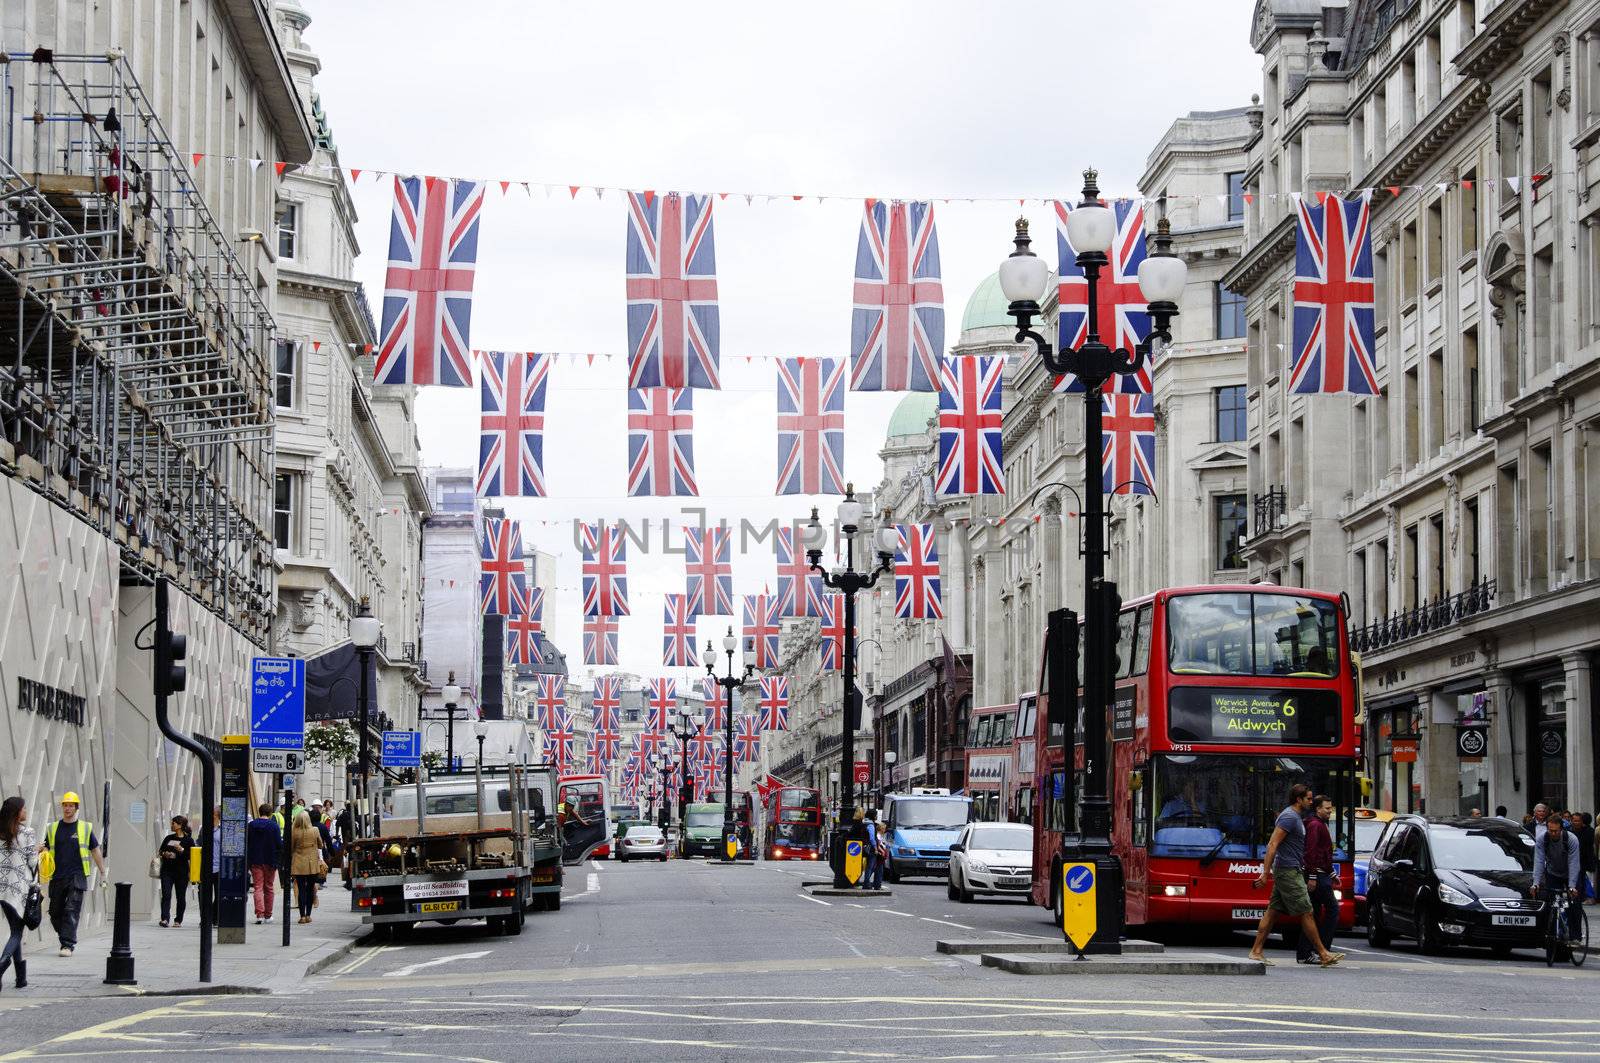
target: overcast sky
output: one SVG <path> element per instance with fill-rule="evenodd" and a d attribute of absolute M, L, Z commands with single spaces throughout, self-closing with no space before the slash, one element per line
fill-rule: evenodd
<path fill-rule="evenodd" d="M 811 499 L 773 497 L 776 457 L 772 356 L 848 356 L 853 262 L 864 197 L 952 199 L 936 205 L 949 343 L 955 343 L 967 296 L 1007 252 L 1020 196 L 1038 234 L 1053 233 L 1043 199 L 1076 197 L 1084 166 L 1098 166 L 1108 193 L 1133 192 L 1153 144 L 1180 113 L 1244 105 L 1260 85 L 1260 64 L 1247 43 L 1252 4 L 1243 0 L 1127 0 L 1114 4 L 929 1 L 784 4 L 527 3 L 495 0 L 300 0 L 314 18 L 305 38 L 325 64 L 317 83 L 345 167 L 555 184 L 560 194 L 489 191 L 481 226 L 471 343 L 479 349 L 617 353 L 613 360 L 555 366 L 545 436 L 549 500 L 507 500 L 529 543 L 561 555 L 559 590 L 546 607 L 547 629 L 580 673 L 579 556 L 571 541 L 573 518 L 680 523 L 681 503 L 704 507 L 711 520 L 787 520 L 807 513 Z M 624 197 L 614 190 L 597 199 L 589 187 L 737 193 L 715 205 L 724 391 L 696 394 L 697 499 L 626 499 Z M 621 623 L 622 666 L 644 675 L 667 674 L 660 664 L 662 594 L 682 591 L 682 558 L 656 551 L 629 557 L 633 617 Z M 417 407 L 425 463 L 471 466 L 477 456 L 477 391 L 426 389 Z M 846 474 L 866 488 L 878 482 L 884 426 L 900 395 L 848 395 Z M 392 187 L 363 175 L 356 189 L 363 254 L 356 272 L 380 307 Z M 769 550 L 735 557 L 735 593 L 755 593 L 773 581 Z M 705 619 L 700 638 L 721 634 L 728 621 Z M 1053 238 L 1035 244 L 1054 265 Z M 575 201 L 564 188 L 586 185 Z"/>

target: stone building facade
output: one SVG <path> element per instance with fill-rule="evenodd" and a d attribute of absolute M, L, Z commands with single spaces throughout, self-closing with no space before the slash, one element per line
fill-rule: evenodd
<path fill-rule="evenodd" d="M 1594 155 L 1600 136 L 1600 80 L 1593 78 L 1600 7 L 1556 0 L 1416 0 L 1405 2 L 1260 0 L 1250 32 L 1264 72 L 1247 169 L 1246 251 L 1225 282 L 1247 300 L 1252 518 L 1246 555 L 1252 578 L 1347 592 L 1365 673 L 1367 771 L 1379 806 L 1445 814 L 1502 804 L 1519 813 L 1538 801 L 1585 810 L 1595 804 L 1594 659 L 1600 644 L 1600 460 L 1600 328 Z M 1284 384 L 1292 341 L 1293 195 L 1371 189 L 1379 396 L 1289 396 Z M 1461 727 L 1485 726 L 1490 748 L 1481 760 L 1457 755 Z"/>

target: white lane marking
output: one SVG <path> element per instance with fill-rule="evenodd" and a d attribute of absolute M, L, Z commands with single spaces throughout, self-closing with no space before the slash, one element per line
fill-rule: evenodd
<path fill-rule="evenodd" d="M 908 913 L 890 909 L 879 909 L 887 914 L 909 918 L 916 918 L 913 913 Z"/>
<path fill-rule="evenodd" d="M 929 917 L 918 917 L 922 920 L 937 923 L 968 930 L 975 929 L 971 926 L 946 920 Z"/>
<path fill-rule="evenodd" d="M 1334 946 L 1329 946 L 1335 951 L 1357 953 L 1365 955 L 1380 956 L 1386 959 L 1396 961 L 1407 961 L 1422 964 L 1435 965 L 1441 961 L 1428 960 L 1418 956 L 1390 951 L 1376 951 L 1348 946 L 1340 946 L 1336 941 Z"/>
<path fill-rule="evenodd" d="M 799 896 L 810 901 L 826 906 L 833 906 L 833 902 L 828 901 L 808 895 L 802 892 L 796 894 Z"/>
<path fill-rule="evenodd" d="M 596 872 L 600 872 L 601 867 L 597 861 L 591 858 L 590 863 L 591 868 Z"/>
<path fill-rule="evenodd" d="M 365 954 L 358 957 L 337 971 L 337 975 L 347 974 L 365 964 L 381 953 L 390 950 L 392 946 L 379 946 L 372 949 L 367 950 Z"/>
<path fill-rule="evenodd" d="M 406 977 L 421 969 L 433 967 L 453 962 L 482 958 L 491 955 L 489 949 L 458 954 L 408 965 L 385 973 L 384 977 Z"/>
<path fill-rule="evenodd" d="M 590 893 L 597 892 L 600 888 L 600 876 L 596 873 L 591 873 L 587 876 L 586 885 L 586 892 Z"/>

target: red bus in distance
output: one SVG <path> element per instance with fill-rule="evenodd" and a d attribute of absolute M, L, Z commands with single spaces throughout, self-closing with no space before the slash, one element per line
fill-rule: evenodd
<path fill-rule="evenodd" d="M 803 860 L 817 860 L 822 858 L 824 847 L 821 792 L 815 789 L 793 786 L 779 786 L 769 792 L 764 800 L 762 851 L 766 860 L 798 859 Z"/>
<path fill-rule="evenodd" d="M 1222 585 L 1166 589 L 1123 605 L 1116 634 L 1117 662 L 1107 723 L 1113 848 L 1124 864 L 1127 924 L 1256 925 L 1269 896 L 1254 887 L 1274 820 L 1299 781 L 1332 798 L 1337 812 L 1331 824 L 1341 927 L 1353 923 L 1351 860 L 1360 736 L 1356 722 L 1359 683 L 1347 640 L 1345 613 L 1338 595 L 1266 585 Z M 1084 778 L 1083 717 L 1080 706 L 1074 734 L 1072 778 L 1065 773 L 1064 725 L 1049 713 L 1048 667 L 1042 667 L 1035 742 L 1033 900 L 1057 910 L 1063 841 L 1075 841 Z"/>

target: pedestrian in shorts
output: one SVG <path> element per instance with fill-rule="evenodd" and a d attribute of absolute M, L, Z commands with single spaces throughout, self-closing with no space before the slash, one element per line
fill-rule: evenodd
<path fill-rule="evenodd" d="M 1271 966 L 1274 962 L 1264 956 L 1262 949 L 1280 913 L 1299 920 L 1303 937 L 1310 942 L 1322 967 L 1332 966 L 1344 959 L 1342 954 L 1328 951 L 1319 935 L 1304 872 L 1306 832 L 1304 818 L 1312 806 L 1313 792 L 1306 784 L 1296 783 L 1289 790 L 1287 807 L 1279 813 L 1269 840 L 1261 873 L 1253 884 L 1258 889 L 1266 886 L 1270 878 L 1272 885 L 1270 901 L 1262 916 L 1249 957 Z"/>

